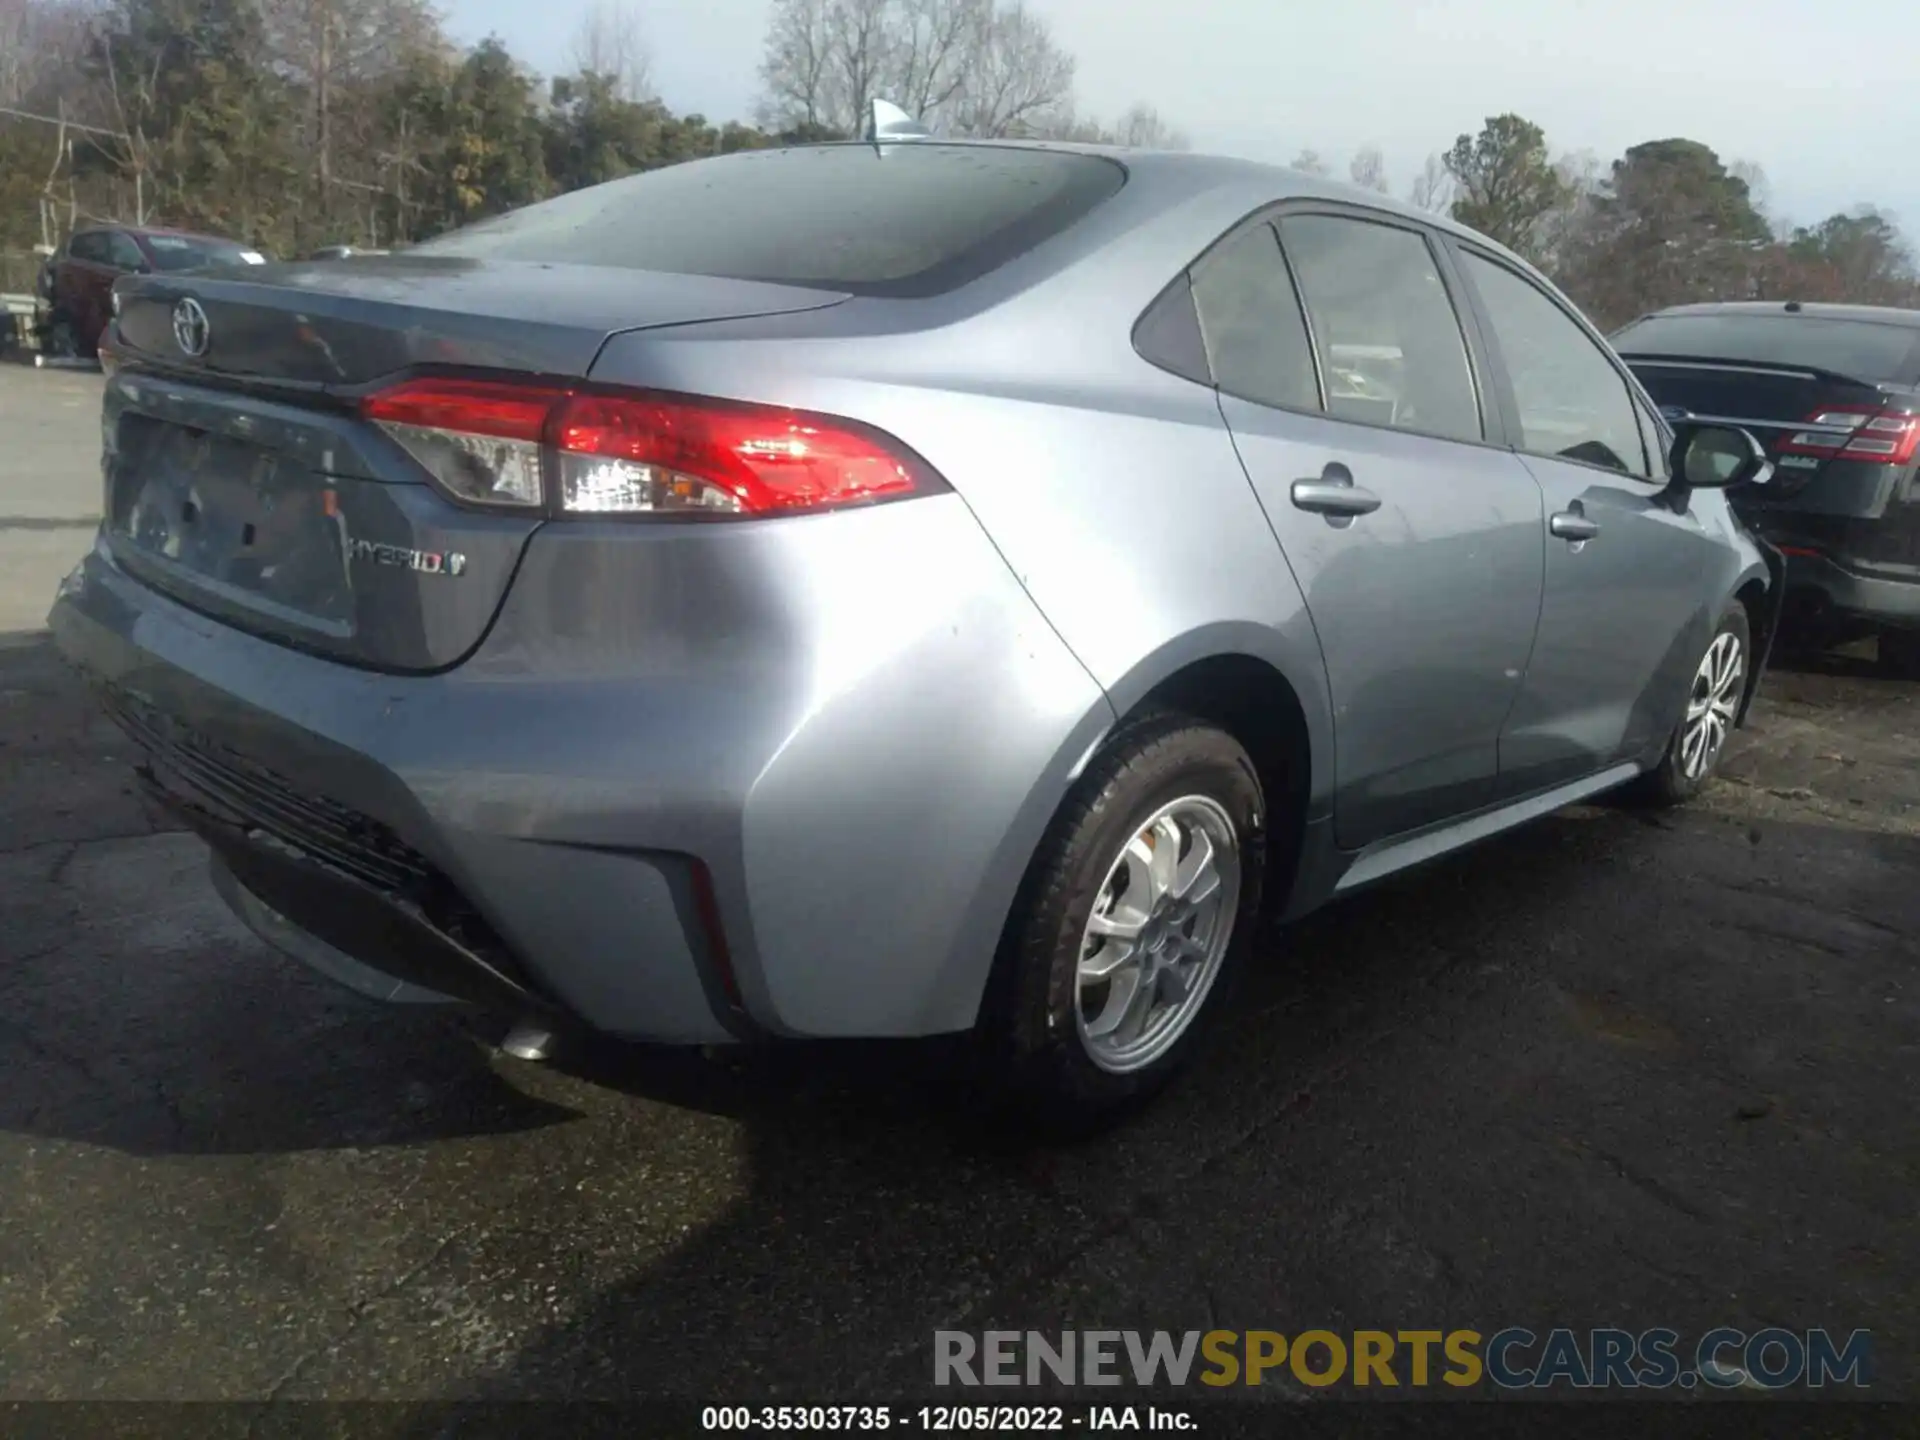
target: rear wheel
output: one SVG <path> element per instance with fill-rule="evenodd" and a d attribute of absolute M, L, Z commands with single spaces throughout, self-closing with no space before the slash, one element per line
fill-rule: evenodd
<path fill-rule="evenodd" d="M 1677 805 L 1690 799 L 1702 789 L 1718 767 L 1738 714 L 1752 662 L 1750 628 L 1745 608 L 1736 601 L 1722 617 L 1699 662 L 1684 711 L 1658 767 L 1641 777 L 1632 789 L 1637 797 L 1657 805 Z"/>
<path fill-rule="evenodd" d="M 1048 1128 L 1083 1129 L 1157 1092 L 1192 1057 L 1221 1005 L 1252 939 L 1263 877 L 1263 799 L 1255 767 L 1236 739 L 1188 716 L 1157 716 L 1122 731 L 1094 761 L 1054 821 L 1030 870 L 1004 939 L 983 1030 L 1007 1097 Z"/>

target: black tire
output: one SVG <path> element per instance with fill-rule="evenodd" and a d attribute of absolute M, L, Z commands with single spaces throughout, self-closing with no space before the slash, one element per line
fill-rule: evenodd
<path fill-rule="evenodd" d="M 63 314 L 57 314 L 48 321 L 44 343 L 46 353 L 53 358 L 78 358 L 81 354 L 78 330 L 69 317 Z"/>
<path fill-rule="evenodd" d="M 1920 631 L 1912 630 L 1882 631 L 1877 640 L 1879 662 L 1882 669 L 1897 678 L 1920 680 Z"/>
<path fill-rule="evenodd" d="M 1627 787 L 1629 798 L 1657 807 L 1670 807 L 1686 803 L 1701 791 L 1712 778 L 1724 754 L 1724 743 L 1710 755 L 1704 768 L 1696 775 L 1688 776 L 1682 753 L 1688 727 L 1684 707 L 1659 764 Z M 1738 690 L 1741 695 L 1749 683 L 1754 662 L 1750 625 L 1744 605 L 1734 601 L 1722 616 L 1700 660 L 1702 665 L 1723 636 L 1734 635 L 1739 645 L 1741 669 Z M 1690 704 L 1703 685 L 1698 673 L 1687 695 Z"/>
<path fill-rule="evenodd" d="M 1117 1117 L 1157 1092 L 1191 1060 L 1213 1020 L 1224 1010 L 1254 938 L 1264 876 L 1266 811 L 1258 771 L 1232 735 L 1184 714 L 1157 714 L 1128 725 L 1104 747 L 1064 802 L 1036 853 L 1006 928 L 978 1035 L 992 1068 L 991 1089 L 1003 1112 L 1051 1133 L 1085 1133 Z M 1175 1039 L 1151 1062 L 1119 1074 L 1094 1060 L 1079 1020 L 1077 977 L 1085 928 L 1122 851 L 1162 807 L 1190 797 L 1205 797 L 1229 820 L 1238 844 L 1239 893 L 1231 914 L 1231 935 L 1211 981 Z M 1181 843 L 1192 854 L 1192 831 Z"/>

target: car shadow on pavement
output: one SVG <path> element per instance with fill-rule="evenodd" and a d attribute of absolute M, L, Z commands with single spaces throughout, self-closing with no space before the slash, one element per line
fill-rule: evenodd
<path fill-rule="evenodd" d="M 225 909 L 207 880 L 205 849 L 142 799 L 130 768 L 130 747 L 58 658 L 44 633 L 0 637 L 0 902 L 0 1132 L 82 1141 L 138 1155 L 281 1153 L 423 1142 L 539 1129 L 571 1119 L 571 1109 L 524 1094 L 495 1072 L 485 1048 L 439 1015 L 390 1011 L 342 991 L 261 945 Z"/>
<path fill-rule="evenodd" d="M 1889 1358 L 1920 1333 L 1907 1279 L 1913 1257 L 1909 1181 L 1920 1151 L 1908 1104 L 1920 1074 L 1918 839 L 1782 824 L 1754 837 L 1712 818 L 1650 829 L 1625 812 L 1573 811 L 1299 925 L 1252 980 L 1214 1050 L 1180 1088 L 1121 1130 L 1080 1147 L 1032 1147 L 978 1132 L 926 1072 L 898 1055 L 784 1056 L 717 1081 L 596 1060 L 594 1079 L 641 1095 L 726 1108 L 742 1125 L 745 1197 L 664 1261 L 608 1289 L 471 1382 L 478 1398 L 849 1398 L 928 1391 L 935 1328 L 1342 1328 L 1668 1325 L 1697 1336 L 1717 1324 L 1870 1327 Z"/>
<path fill-rule="evenodd" d="M 719 1059 L 597 1044 L 540 1067 L 504 1060 L 446 1017 L 372 1007 L 264 951 L 211 896 L 195 843 L 119 806 L 112 731 L 32 645 L 0 652 L 0 701 L 34 717 L 0 731 L 0 806 L 33 830 L 0 844 L 0 1139 L 20 1167 L 0 1227 L 62 1255 L 106 1245 L 152 1308 L 188 1304 L 210 1276 L 240 1273 L 271 1297 L 324 1288 L 341 1317 L 277 1369 L 279 1395 L 853 1400 L 928 1390 L 934 1328 L 1327 1328 L 1790 1325 L 1868 1326 L 1888 1358 L 1920 1346 L 1911 1192 L 1920 1146 L 1909 1108 L 1920 1079 L 1920 835 L 1895 832 L 1912 783 L 1876 766 L 1911 756 L 1888 710 L 1856 775 L 1866 804 L 1814 818 L 1702 807 L 1670 815 L 1580 806 L 1322 912 L 1267 943 L 1207 1053 L 1181 1085 L 1118 1131 L 1079 1145 L 1037 1144 L 983 1124 L 940 1044 L 795 1046 Z M 1798 760 L 1761 732 L 1726 803 L 1796 783 Z M 166 1329 L 122 1342 L 114 1375 L 141 1374 L 130 1354 L 172 1355 Z M 33 1374 L 67 1375 L 69 1340 L 53 1337 Z"/>

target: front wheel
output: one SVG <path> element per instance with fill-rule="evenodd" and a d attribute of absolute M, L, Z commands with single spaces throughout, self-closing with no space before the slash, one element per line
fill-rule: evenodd
<path fill-rule="evenodd" d="M 1750 628 L 1745 608 L 1736 601 L 1723 615 L 1697 667 L 1685 709 L 1659 765 L 1641 778 L 1634 788 L 1638 797 L 1658 805 L 1676 805 L 1691 800 L 1715 773 L 1738 715 L 1752 662 Z"/>
<path fill-rule="evenodd" d="M 996 962 L 996 986 L 981 1028 L 1013 1101 L 1049 1128 L 1082 1129 L 1158 1091 L 1193 1055 L 1245 956 L 1258 913 L 1264 866 L 1264 803 L 1257 771 L 1241 745 L 1224 731 L 1192 718 L 1162 714 L 1126 728 L 1097 756 L 1056 817 L 1033 862 Z"/>
<path fill-rule="evenodd" d="M 1891 630 L 1882 632 L 1878 638 L 1878 657 L 1881 667 L 1889 673 L 1899 678 L 1920 680 L 1920 630 Z"/>
<path fill-rule="evenodd" d="M 71 318 L 63 314 L 57 314 L 48 322 L 44 342 L 45 352 L 50 358 L 63 359 L 79 358 L 82 349 L 78 331 Z"/>

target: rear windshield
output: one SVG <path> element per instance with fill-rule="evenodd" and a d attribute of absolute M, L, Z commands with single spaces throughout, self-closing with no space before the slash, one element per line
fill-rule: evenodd
<path fill-rule="evenodd" d="M 949 290 L 985 274 L 1080 220 L 1125 184 L 1123 167 L 1102 157 L 1069 152 L 922 142 L 889 145 L 883 154 L 864 144 L 744 152 L 654 170 L 557 197 L 416 246 L 413 253 L 595 265 L 815 286 L 863 294 L 926 295 Z"/>
<path fill-rule="evenodd" d="M 1778 312 L 1655 316 L 1634 323 L 1611 337 L 1614 348 L 1624 356 L 1670 356 L 1810 367 L 1869 382 L 1910 383 L 1915 377 L 1915 350 L 1920 341 L 1920 329 L 1883 323 Z"/>
<path fill-rule="evenodd" d="M 146 242 L 153 255 L 156 268 L 162 271 L 178 271 L 217 265 L 258 264 L 264 259 L 258 252 L 235 243 L 177 236 L 148 235 Z"/>

